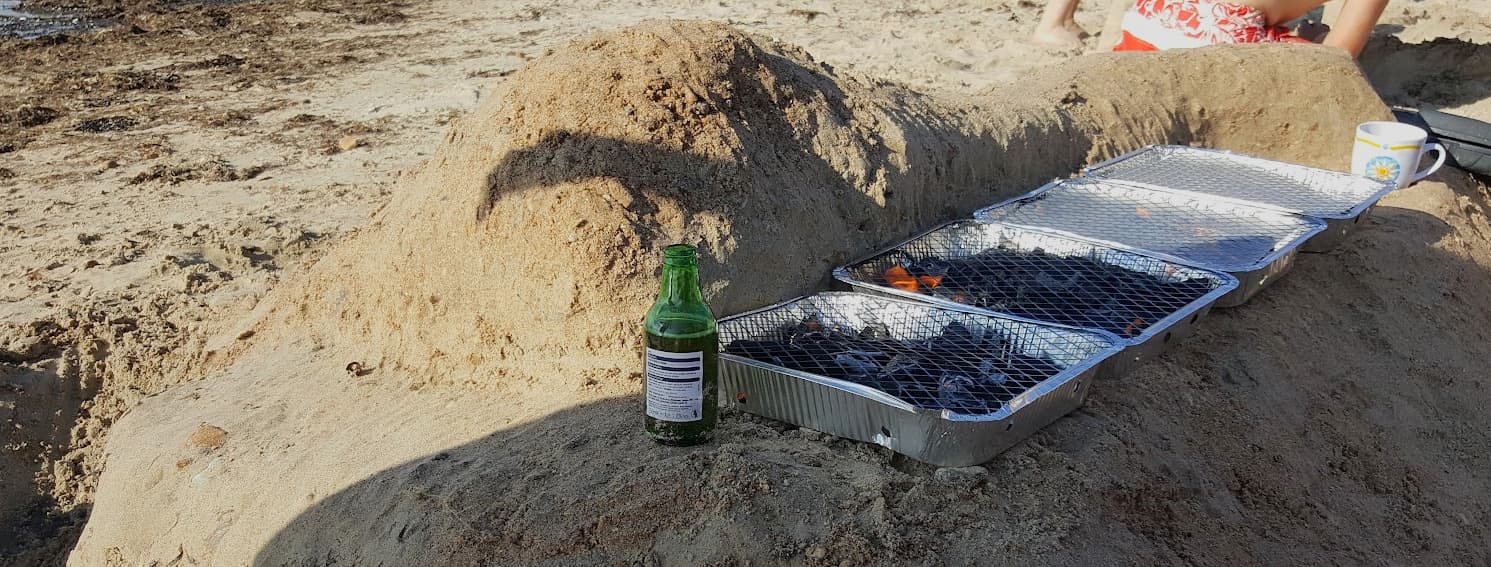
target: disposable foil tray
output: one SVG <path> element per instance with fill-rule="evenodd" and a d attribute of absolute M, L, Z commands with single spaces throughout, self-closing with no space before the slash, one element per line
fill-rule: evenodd
<path fill-rule="evenodd" d="M 1381 198 L 1393 189 L 1393 183 L 1349 174 L 1252 157 L 1225 151 L 1177 146 L 1150 146 L 1087 168 L 1085 177 L 1151 187 L 1160 187 L 1236 200 L 1281 211 L 1314 217 L 1326 221 L 1327 229 L 1305 243 L 1301 249 L 1308 251 L 1325 251 L 1338 245 Z"/>
<path fill-rule="evenodd" d="M 1124 349 L 1120 355 L 1108 359 L 1101 372 L 1106 376 L 1119 376 L 1161 353 L 1189 333 L 1215 302 L 1239 286 L 1232 276 L 1109 244 L 999 223 L 968 221 L 947 223 L 885 250 L 834 270 L 835 278 L 859 290 L 924 301 L 949 308 L 1015 317 L 1030 321 L 1100 330 L 1116 335 Z M 898 285 L 886 279 L 891 268 L 911 266 L 914 276 L 921 276 L 928 261 L 949 263 L 949 272 L 940 280 L 917 281 L 915 286 Z"/>
<path fill-rule="evenodd" d="M 1152 187 L 1141 187 L 1106 181 L 1078 178 L 1052 182 L 1027 195 L 977 211 L 975 215 L 979 220 L 1011 224 L 1092 239 L 1175 259 L 1204 268 L 1230 273 L 1240 281 L 1239 287 L 1217 302 L 1218 307 L 1239 306 L 1292 267 L 1299 245 L 1325 229 L 1324 221 L 1206 195 Z"/>
<path fill-rule="evenodd" d="M 1119 350 L 1112 335 L 941 308 L 928 304 L 854 293 L 829 292 L 796 299 L 720 320 L 720 402 L 748 412 L 851 439 L 878 444 L 915 459 L 941 466 L 964 466 L 981 463 L 1081 405 L 1101 362 Z"/>

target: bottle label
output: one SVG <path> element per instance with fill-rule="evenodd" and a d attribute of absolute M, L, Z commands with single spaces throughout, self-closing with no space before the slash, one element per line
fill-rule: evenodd
<path fill-rule="evenodd" d="M 663 351 L 647 348 L 646 353 L 645 369 L 646 377 L 646 414 L 656 419 L 671 422 L 691 422 L 703 419 L 703 352 L 690 352 L 684 353 Z"/>

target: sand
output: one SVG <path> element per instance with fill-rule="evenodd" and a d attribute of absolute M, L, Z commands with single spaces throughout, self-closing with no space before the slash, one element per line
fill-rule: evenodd
<path fill-rule="evenodd" d="M 507 77 L 495 93 L 463 92 L 586 27 L 638 17 L 595 7 L 460 17 L 473 30 L 436 42 L 418 32 L 456 24 L 456 13 L 442 4 L 409 8 L 411 23 L 382 27 L 304 12 L 263 16 L 328 32 L 310 81 L 285 82 L 272 64 L 248 67 L 237 91 L 222 90 L 223 66 L 186 70 L 173 90 L 128 75 L 112 80 L 126 109 L 180 108 L 181 119 L 151 117 L 141 132 L 79 139 L 64 128 L 116 110 L 70 105 L 63 120 L 23 131 L 21 182 L 73 183 L 68 202 L 24 191 L 16 208 L 13 289 L 6 368 L 25 413 L 52 416 L 46 441 L 19 453 L 46 466 L 40 485 L 76 517 L 85 512 L 100 468 L 108 471 L 76 562 L 322 563 L 432 550 L 403 562 L 462 562 L 466 559 L 697 562 L 750 555 L 829 564 L 936 557 L 953 561 L 1005 553 L 1014 562 L 1140 560 L 1409 562 L 1408 548 L 1430 559 L 1474 561 L 1486 502 L 1459 495 L 1483 493 L 1485 431 L 1458 409 L 1484 402 L 1474 365 L 1485 304 L 1483 188 L 1450 173 L 1405 194 L 1348 249 L 1306 264 L 1256 305 L 1227 316 L 1176 354 L 1094 398 L 1087 409 L 977 471 L 935 471 L 877 450 L 732 414 L 720 446 L 692 452 L 662 451 L 635 437 L 635 382 L 625 321 L 649 295 L 654 246 L 676 237 L 705 242 L 718 277 L 710 295 L 718 311 L 737 310 L 818 286 L 832 262 L 1140 142 L 1173 141 L 1219 145 L 1317 165 L 1344 165 L 1342 152 L 1314 137 L 1381 110 L 1348 68 L 1314 55 L 1270 56 L 1251 96 L 1229 97 L 1214 87 L 1234 79 L 1209 74 L 1238 60 L 1180 63 L 1188 79 L 1132 70 L 1116 81 L 1098 60 L 1024 76 L 1019 87 L 969 94 L 1070 53 L 1031 51 L 1011 33 L 979 36 L 971 52 L 1022 48 L 1027 56 L 959 70 L 936 61 L 946 50 L 863 49 L 861 29 L 893 38 L 908 19 L 958 41 L 974 41 L 965 7 L 848 21 L 830 6 L 814 17 L 759 8 L 767 17 L 744 28 L 798 37 L 814 55 L 715 32 L 688 34 L 696 60 L 635 38 L 581 43 Z M 1484 51 L 1438 40 L 1439 72 L 1465 75 L 1461 90 L 1419 80 L 1436 66 L 1368 65 L 1368 77 L 1392 101 L 1476 110 L 1474 67 L 1454 68 Z M 455 123 L 432 161 L 396 183 L 368 182 L 368 172 L 395 171 L 442 137 L 443 123 L 480 99 L 490 103 Z M 114 418 L 152 393 L 207 375 L 208 381 L 148 399 L 119 425 L 105 468 L 100 445 Z M 1423 306 L 1448 303 L 1462 321 L 1427 326 Z M 470 48 L 476 30 L 517 48 L 502 54 Z M 765 215 L 802 215 L 817 232 L 772 226 Z M 1421 47 L 1379 41 L 1384 62 Z M 67 206 L 115 223 L 65 218 L 52 214 Z M 1335 334 L 1294 318 L 1323 311 Z M 142 135 L 187 155 L 152 154 Z M 1347 416 L 1300 410 L 1342 403 Z M 413 55 L 370 54 L 395 42 Z M 1280 555 L 1280 540 L 1312 555 Z M 1440 389 L 1426 394 L 1413 381 L 1433 379 Z M 959 551 L 948 541 L 991 541 Z M 630 77 L 638 57 L 656 64 Z M 794 258 L 770 246 L 793 241 Z M 352 360 L 373 371 L 349 377 Z"/>
<path fill-rule="evenodd" d="M 325 562 L 423 564 L 631 560 L 653 554 L 658 562 L 709 563 L 753 556 L 858 563 L 983 555 L 954 543 L 981 540 L 1003 522 L 967 527 L 980 505 L 958 513 L 939 503 L 977 496 L 970 489 L 1025 477 L 1034 484 L 1062 468 L 1033 467 L 1028 473 L 932 472 L 867 448 L 795 462 L 793 447 L 737 429 L 756 422 L 736 416 L 717 446 L 689 451 L 665 449 L 627 435 L 635 421 L 637 318 L 651 301 L 660 248 L 678 240 L 701 245 L 708 301 L 725 314 L 769 303 L 822 286 L 827 268 L 880 245 L 1118 151 L 1169 138 L 1320 163 L 1341 160 L 1354 123 L 1385 116 L 1385 108 L 1346 56 L 1317 47 L 1208 50 L 1146 58 L 1107 56 L 1072 61 L 1018 86 L 947 101 L 832 71 L 803 53 L 712 24 L 663 23 L 582 39 L 523 68 L 487 103 L 456 123 L 427 166 L 412 175 L 368 228 L 328 254 L 299 281 L 283 283 L 262 305 L 262 318 L 208 351 L 211 378 L 142 403 L 114 427 L 92 517 L 71 559 L 79 565 L 146 562 L 183 553 L 203 563 L 281 565 Z M 1051 510 L 1050 529 L 1018 534 L 1010 559 L 1025 563 L 1057 550 L 1094 515 Z M 1043 501 L 1093 506 L 1109 490 L 1117 511 L 1152 505 L 1118 486 Z M 189 442 L 204 423 L 226 431 L 227 443 L 212 449 Z M 927 485 L 909 497 L 893 486 L 894 471 Z M 1210 86 L 1240 74 L 1251 88 L 1227 94 Z M 1293 69 L 1334 87 L 1326 91 L 1285 78 Z M 1066 482 L 1066 488 L 1101 479 L 1101 463 Z M 347 360 L 373 369 L 367 376 L 345 372 Z M 1451 542 L 1470 536 L 1461 527 L 1438 535 Z M 1248 533 L 1215 540 L 1219 544 L 1245 545 Z M 1305 112 L 1321 103 L 1324 94 L 1333 112 Z M 1154 67 L 1178 70 L 1166 77 L 1142 71 Z M 844 478 L 863 459 L 870 470 Z M 878 497 L 886 509 L 873 521 Z"/>

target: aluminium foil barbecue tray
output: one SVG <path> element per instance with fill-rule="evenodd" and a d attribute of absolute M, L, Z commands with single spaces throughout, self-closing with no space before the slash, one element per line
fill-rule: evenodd
<path fill-rule="evenodd" d="M 930 304 L 856 293 L 828 292 L 799 298 L 719 320 L 720 349 L 719 404 L 847 438 L 877 444 L 917 460 L 941 466 L 965 466 L 982 463 L 1082 404 L 1102 361 L 1121 350 L 1110 334 L 940 308 Z M 873 334 L 879 352 L 864 355 L 810 348 L 769 354 L 764 344 L 820 344 L 827 337 L 862 337 Z M 973 412 L 947 409 L 944 397 L 977 394 L 987 405 Z M 891 351 L 900 352 L 883 365 L 850 379 L 825 376 L 831 373 L 864 373 L 871 354 L 886 356 Z M 895 378 L 905 368 L 916 368 L 917 376 L 938 381 L 934 391 L 914 378 Z M 1005 380 L 974 383 L 970 376 L 1006 372 Z"/>
<path fill-rule="evenodd" d="M 1232 276 L 1114 245 L 1012 225 L 965 220 L 948 223 L 835 270 L 833 277 L 857 290 L 929 302 L 939 306 L 1024 319 L 1030 321 L 1099 330 L 1117 335 L 1125 351 L 1105 362 L 1101 374 L 1116 377 L 1157 356 L 1191 332 L 1216 301 L 1232 292 L 1239 284 Z M 920 284 L 914 290 L 895 286 L 884 277 L 890 268 L 924 262 L 930 259 L 972 268 L 974 283 L 962 282 L 953 273 L 935 289 Z M 1060 290 L 1065 280 L 1077 288 L 1070 294 Z M 1191 282 L 1193 290 L 1177 290 L 1175 284 Z M 1054 288 L 1056 292 L 1042 298 L 1037 292 Z M 1083 280 L 1073 276 L 1084 271 L 1089 274 Z M 1014 292 L 1016 297 L 993 297 Z"/>
<path fill-rule="evenodd" d="M 1291 268 L 1301 244 L 1326 229 L 1321 220 L 1214 197 L 1155 187 L 1141 187 L 1108 181 L 1077 178 L 1054 181 L 1024 196 L 976 211 L 975 216 L 979 221 L 998 222 L 1094 240 L 1173 259 L 1196 266 L 1231 274 L 1239 280 L 1239 287 L 1217 302 L 1216 307 L 1240 306 Z"/>
<path fill-rule="evenodd" d="M 1328 250 L 1340 244 L 1379 200 L 1394 189 L 1393 183 L 1345 173 L 1275 161 L 1219 150 L 1168 145 L 1146 147 L 1084 169 L 1084 177 L 1152 187 L 1160 187 L 1242 201 L 1260 206 L 1321 219 L 1327 223 L 1327 229 L 1304 244 L 1302 250 L 1315 252 Z"/>

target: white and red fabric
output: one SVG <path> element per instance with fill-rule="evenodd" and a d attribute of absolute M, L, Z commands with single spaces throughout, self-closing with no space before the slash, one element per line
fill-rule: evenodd
<path fill-rule="evenodd" d="M 1135 6 L 1125 14 L 1122 26 L 1122 36 L 1114 51 L 1154 51 L 1233 43 L 1256 43 L 1290 41 L 1306 42 L 1301 38 L 1290 34 L 1287 28 L 1269 25 L 1263 12 L 1257 8 L 1223 0 L 1138 0 Z"/>

